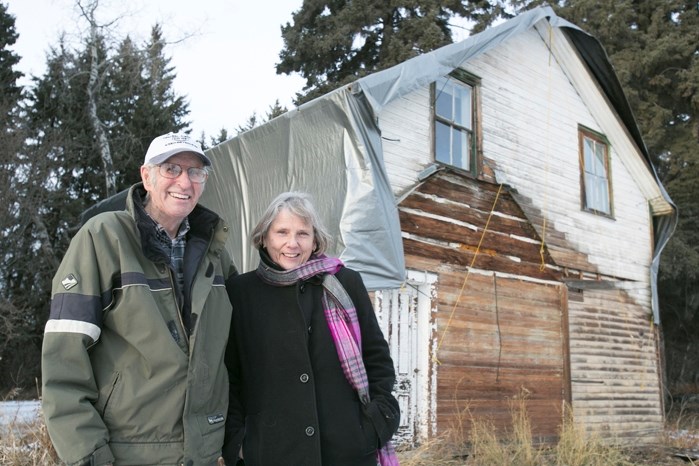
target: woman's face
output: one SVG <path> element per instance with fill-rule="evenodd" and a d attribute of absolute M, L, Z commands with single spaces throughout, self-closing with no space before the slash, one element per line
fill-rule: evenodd
<path fill-rule="evenodd" d="M 312 226 L 303 219 L 283 208 L 277 215 L 264 237 L 263 244 L 272 260 L 285 270 L 294 268 L 306 262 L 315 248 L 315 240 Z"/>

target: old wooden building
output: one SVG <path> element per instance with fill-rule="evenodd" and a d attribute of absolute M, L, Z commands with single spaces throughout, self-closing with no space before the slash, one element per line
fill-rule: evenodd
<path fill-rule="evenodd" d="M 210 150 L 216 168 L 202 201 L 221 213 L 240 233 L 229 247 L 244 271 L 256 264 L 246 236 L 270 199 L 283 190 L 311 191 L 336 240 L 335 253 L 363 275 L 375 298 L 377 312 L 392 350 L 399 377 L 396 387 L 402 410 L 401 442 L 416 444 L 457 426 L 469 428 L 466 412 L 489 419 L 504 430 L 510 423 L 510 400 L 525 395 L 534 435 L 545 442 L 556 439 L 565 406 L 571 406 L 576 422 L 608 439 L 637 442 L 652 441 L 661 433 L 663 420 L 662 373 L 655 278 L 658 257 L 674 226 L 676 212 L 657 177 L 623 93 L 599 42 L 546 7 L 533 10 L 485 32 L 367 77 L 324 96 Z"/>

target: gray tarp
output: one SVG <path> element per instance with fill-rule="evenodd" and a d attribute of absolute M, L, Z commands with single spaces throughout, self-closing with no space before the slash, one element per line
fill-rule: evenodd
<path fill-rule="evenodd" d="M 271 200 L 283 191 L 296 190 L 312 193 L 321 216 L 334 239 L 330 254 L 339 257 L 350 267 L 360 271 L 369 289 L 398 287 L 404 280 L 404 263 L 398 215 L 382 162 L 380 139 L 363 105 L 345 89 L 341 89 L 289 112 L 265 124 L 217 146 L 207 151 L 215 166 L 201 202 L 225 217 L 232 227 L 231 253 L 242 272 L 254 268 L 258 260 L 257 252 L 249 245 L 249 234 Z"/>
<path fill-rule="evenodd" d="M 404 282 L 404 261 L 400 228 L 396 206 L 384 167 L 380 133 L 380 111 L 393 100 L 427 85 L 463 64 L 545 19 L 554 27 L 562 28 L 578 50 L 646 158 L 651 170 L 655 173 L 634 119 L 612 67 L 598 41 L 570 23 L 556 16 L 549 6 L 532 10 L 465 40 L 416 57 L 403 63 L 360 79 L 351 85 L 322 96 L 267 123 L 210 149 L 208 154 L 213 160 L 215 172 L 210 179 L 202 202 L 221 214 L 233 227 L 230 251 L 243 272 L 257 265 L 257 253 L 250 247 L 248 235 L 270 201 L 281 192 L 291 190 L 307 191 L 313 195 L 320 213 L 336 241 L 330 252 L 361 273 L 369 289 L 397 288 Z M 654 316 L 658 322 L 656 283 L 658 256 L 673 230 L 676 220 L 656 222 L 656 258 L 653 262 L 652 279 Z"/>

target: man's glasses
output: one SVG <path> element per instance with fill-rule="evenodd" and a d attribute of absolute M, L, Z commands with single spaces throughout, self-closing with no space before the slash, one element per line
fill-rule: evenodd
<path fill-rule="evenodd" d="M 182 166 L 172 163 L 166 162 L 158 165 L 159 172 L 164 178 L 175 179 L 180 176 L 184 169 Z M 186 169 L 190 181 L 194 183 L 204 183 L 208 176 L 208 172 L 204 168 L 190 167 Z"/>

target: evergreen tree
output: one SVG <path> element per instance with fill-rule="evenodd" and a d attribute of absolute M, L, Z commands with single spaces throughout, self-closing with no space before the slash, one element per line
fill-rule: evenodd
<path fill-rule="evenodd" d="M 0 3 L 0 105 L 2 109 L 0 116 L 3 124 L 2 128 L 7 128 L 8 118 L 15 108 L 21 96 L 21 88 L 18 84 L 18 80 L 22 77 L 22 73 L 13 68 L 20 62 L 20 57 L 10 49 L 15 43 L 18 37 L 15 28 L 15 20 L 13 16 L 8 13 L 6 4 Z"/>
<path fill-rule="evenodd" d="M 152 139 L 157 135 L 185 130 L 189 124 L 185 119 L 189 112 L 189 106 L 184 97 L 175 94 L 173 86 L 176 75 L 165 52 L 165 43 L 160 25 L 155 25 L 151 30 L 150 38 L 141 48 L 137 48 L 128 36 L 120 45 L 114 58 L 114 66 L 110 67 L 107 77 L 111 106 L 110 114 L 116 119 L 110 123 L 110 140 L 113 146 L 114 158 L 117 163 L 117 182 L 118 190 L 124 189 L 140 179 L 139 168 L 143 161 L 143 157 Z"/>
<path fill-rule="evenodd" d="M 166 44 L 157 25 L 147 42 L 140 48 L 128 38 L 121 41 L 115 40 L 115 31 L 105 27 L 91 28 L 77 48 L 71 48 L 63 38 L 48 52 L 46 73 L 33 79 L 27 90 L 23 113 L 12 113 L 0 104 L 1 114 L 23 115 L 22 125 L 6 126 L 2 137 L 9 134 L 28 143 L 13 151 L 8 144 L 2 151 L 3 178 L 6 182 L 5 203 L 0 230 L 2 234 L 0 282 L 0 332 L 5 334 L 3 326 L 12 326 L 13 343 L 25 338 L 25 347 L 4 341 L 0 345 L 0 373 L 11 375 L 0 382 L 0 390 L 10 388 L 6 384 L 34 387 L 35 378 L 40 376 L 40 344 L 46 319 L 53 275 L 79 223 L 79 216 L 89 206 L 139 179 L 139 169 L 148 144 L 158 134 L 186 129 L 187 101 L 173 91 L 174 71 L 164 53 Z M 11 68 L 19 59 L 7 51 L 16 38 L 13 17 L 6 15 L 5 5 L 0 6 L 0 80 L 9 93 L 2 96 L 19 98 L 18 74 Z M 111 189 L 104 182 L 110 171 L 116 182 Z M 82 4 L 87 14 L 97 3 Z M 105 152 L 113 163 L 105 164 Z M 34 342 L 33 347 L 26 346 L 26 341 Z"/>
<path fill-rule="evenodd" d="M 34 376 L 39 370 L 37 355 L 41 344 L 41 334 L 31 308 L 33 304 L 29 298 L 34 289 L 33 274 L 16 270 L 14 264 L 25 259 L 15 255 L 17 238 L 23 241 L 30 220 L 21 216 L 19 210 L 20 198 L 15 190 L 18 178 L 29 176 L 23 165 L 23 143 L 25 136 L 23 129 L 21 108 L 22 88 L 18 82 L 23 74 L 15 69 L 21 59 L 12 49 L 18 37 L 15 28 L 15 17 L 9 14 L 5 4 L 0 2 L 0 149 L 0 196 L 3 200 L 0 212 L 0 330 L 0 376 L 0 398 L 4 399 L 9 388 L 32 386 Z M 37 269 L 35 262 L 32 268 Z"/>
<path fill-rule="evenodd" d="M 152 104 L 145 108 L 141 117 L 148 120 L 153 128 L 157 128 L 157 133 L 172 131 L 176 132 L 186 128 L 191 124 L 186 119 L 189 113 L 189 106 L 184 96 L 176 95 L 173 88 L 174 80 L 176 76 L 174 69 L 170 64 L 170 58 L 165 56 L 164 51 L 166 43 L 162 35 L 162 31 L 160 25 L 155 25 L 152 30 L 150 39 L 145 48 L 145 68 L 144 77 L 149 89 L 145 90 L 144 94 Z M 158 135 L 154 134 L 150 139 Z"/>
<path fill-rule="evenodd" d="M 463 15 L 465 10 L 460 0 L 416 0 L 408 1 L 390 0 L 382 2 L 371 0 L 304 0 L 300 9 L 292 15 L 293 24 L 289 23 L 281 28 L 284 45 L 276 69 L 278 74 L 289 74 L 296 72 L 306 79 L 305 94 L 298 94 L 294 103 L 299 104 L 366 75 L 391 66 L 422 53 L 429 51 L 452 42 L 449 20 L 452 15 Z"/>
<path fill-rule="evenodd" d="M 113 64 L 106 73 L 106 79 L 109 84 L 105 91 L 108 97 L 106 100 L 110 107 L 108 112 L 112 119 L 108 122 L 109 134 L 109 139 L 113 148 L 113 155 L 116 163 L 115 172 L 118 190 L 124 189 L 138 180 L 138 168 L 142 162 L 149 141 L 148 137 L 153 131 L 150 127 L 150 119 L 142 117 L 147 113 L 144 108 L 152 105 L 152 101 L 143 98 L 144 91 L 149 89 L 144 74 L 145 64 L 142 52 L 130 37 L 126 37 L 119 45 Z"/>
<path fill-rule="evenodd" d="M 279 99 L 277 99 L 273 105 L 271 105 L 266 113 L 266 121 L 269 121 L 277 117 L 282 115 L 288 111 L 288 109 L 280 104 Z"/>
<path fill-rule="evenodd" d="M 285 107 L 280 105 L 278 98 L 273 105 L 270 106 L 264 118 L 260 118 L 255 111 L 250 117 L 249 116 L 244 124 L 238 126 L 236 129 L 237 134 L 241 134 L 284 114 L 289 110 Z"/>
<path fill-rule="evenodd" d="M 258 117 L 257 112 L 253 112 L 253 114 L 248 118 L 244 124 L 238 126 L 236 129 L 237 134 L 240 134 L 250 130 L 258 126 L 264 122 Z"/>

